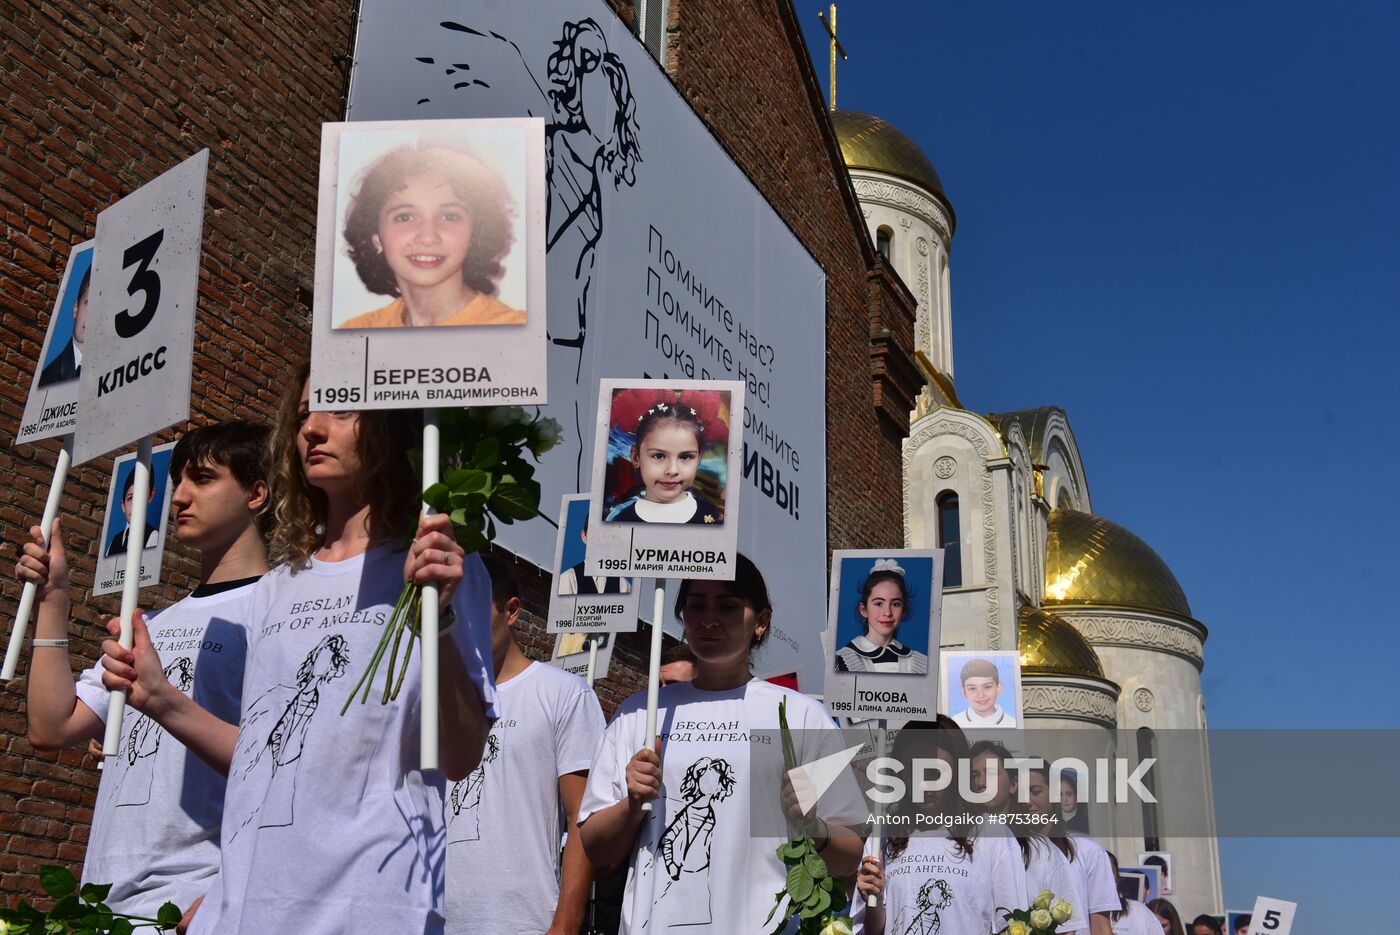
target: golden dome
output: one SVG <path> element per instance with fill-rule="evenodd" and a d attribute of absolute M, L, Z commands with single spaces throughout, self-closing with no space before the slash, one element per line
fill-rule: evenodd
<path fill-rule="evenodd" d="M 1050 607 L 1089 606 L 1120 607 L 1162 612 L 1191 619 L 1191 612 L 1185 594 L 1167 565 L 1145 542 L 1124 528 L 1093 514 L 1069 510 L 1054 510 L 1048 517 L 1045 604 Z"/>
<path fill-rule="evenodd" d="M 918 145 L 903 132 L 882 119 L 859 112 L 838 110 L 830 115 L 845 163 L 849 169 L 864 169 L 892 175 L 921 186 L 946 205 L 947 201 L 941 182 L 930 161 Z"/>
<path fill-rule="evenodd" d="M 1094 649 L 1074 627 L 1062 618 L 1045 609 L 1023 606 L 1018 615 L 1018 645 L 1023 675 L 1064 675 L 1105 679 L 1101 663 Z"/>

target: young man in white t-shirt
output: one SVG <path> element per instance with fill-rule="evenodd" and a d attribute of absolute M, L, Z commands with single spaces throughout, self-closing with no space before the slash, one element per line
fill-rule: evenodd
<path fill-rule="evenodd" d="M 597 698 L 586 681 L 551 665 L 528 660 L 513 636 L 521 608 L 518 583 L 509 568 L 497 560 L 487 563 L 492 582 L 492 648 L 500 716 L 491 729 L 481 764 L 467 778 L 452 785 L 447 793 L 446 935 L 498 932 L 519 935 L 577 935 L 587 903 L 592 872 L 580 843 L 576 820 L 593 753 L 606 725 Z M 561 866 L 559 842 L 561 811 L 567 834 Z"/>
<path fill-rule="evenodd" d="M 266 547 L 257 521 L 266 501 L 267 427 L 247 422 L 228 422 L 198 428 L 186 434 L 173 450 L 170 467 L 175 534 L 182 544 L 201 553 L 200 584 L 189 596 L 147 619 L 151 641 L 163 652 L 170 681 L 218 717 L 235 724 L 239 713 L 245 646 L 245 604 L 254 582 L 268 570 Z M 225 780 L 145 715 L 127 707 L 118 754 L 107 759 L 99 787 L 83 873 L 84 882 L 114 884 L 106 902 L 116 911 L 150 917 L 167 901 L 187 910 L 205 891 L 219 864 L 219 836 Z M 69 571 L 59 522 L 55 521 L 50 548 L 43 548 L 39 527 L 33 527 L 17 567 L 19 580 L 37 584 L 38 614 L 27 684 L 28 737 L 35 749 L 56 750 L 102 738 L 110 695 L 101 682 L 102 664 L 87 669 L 74 684 L 67 643 L 70 610 Z"/>

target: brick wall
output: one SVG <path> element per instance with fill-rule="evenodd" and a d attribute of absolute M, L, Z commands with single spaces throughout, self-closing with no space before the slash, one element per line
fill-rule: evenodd
<path fill-rule="evenodd" d="M 57 443 L 13 448 L 14 436 L 68 247 L 93 235 L 95 213 L 202 147 L 212 149 L 192 406 L 196 423 L 239 415 L 265 415 L 290 368 L 307 353 L 320 122 L 340 117 L 344 55 L 351 41 L 352 0 L 288 6 L 266 2 L 112 2 L 84 7 L 40 2 L 6 5 L 0 15 L 0 94 L 9 124 L 0 151 L 0 206 L 6 230 L 0 256 L 0 452 L 0 566 L 9 567 L 16 542 L 42 509 Z M 832 549 L 899 544 L 901 523 L 900 435 L 918 385 L 911 367 L 913 301 L 896 276 L 881 268 L 868 242 L 788 0 L 672 0 L 667 35 L 672 79 L 827 272 L 829 535 Z M 86 753 L 36 754 L 24 740 L 24 669 L 0 692 L 0 902 L 35 891 L 37 862 L 80 864 L 98 773 Z M 116 598 L 81 599 L 89 587 L 110 459 L 72 473 L 63 505 L 79 617 L 72 648 L 75 665 L 87 665 L 97 656 L 98 622 L 117 610 Z M 611 676 L 597 685 L 608 713 L 643 682 L 647 636 L 643 631 L 617 640 Z M 530 656 L 548 657 L 554 641 L 542 631 L 548 581 L 538 569 L 516 561 L 526 608 L 520 635 Z M 193 586 L 198 564 L 174 544 L 166 557 L 166 584 L 145 597 L 166 604 Z M 0 632 L 7 633 L 19 589 L 0 573 Z M 630 23 L 632 3 L 609 0 Z"/>

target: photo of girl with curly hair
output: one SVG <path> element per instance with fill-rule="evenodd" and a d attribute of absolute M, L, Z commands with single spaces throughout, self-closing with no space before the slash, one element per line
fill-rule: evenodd
<path fill-rule="evenodd" d="M 503 175 L 463 145 L 419 138 L 381 154 L 355 176 L 343 218 L 344 251 L 365 291 L 393 299 L 387 305 L 355 315 L 333 296 L 332 319 L 337 329 L 401 328 L 439 326 L 522 325 L 527 314 L 498 297 L 515 242 L 515 205 Z"/>
<path fill-rule="evenodd" d="M 615 391 L 611 409 L 603 509 L 605 521 L 627 523 L 723 524 L 730 402 L 725 391 L 628 388 Z"/>

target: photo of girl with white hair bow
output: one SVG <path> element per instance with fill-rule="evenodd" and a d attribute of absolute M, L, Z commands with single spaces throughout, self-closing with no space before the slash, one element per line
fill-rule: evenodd
<path fill-rule="evenodd" d="M 896 636 L 913 596 L 907 582 L 905 569 L 894 559 L 878 559 L 860 587 L 860 598 L 855 608 L 864 625 L 864 633 L 853 638 L 837 651 L 835 664 L 837 672 L 903 674 L 926 674 L 929 670 L 928 656 L 901 643 Z"/>

